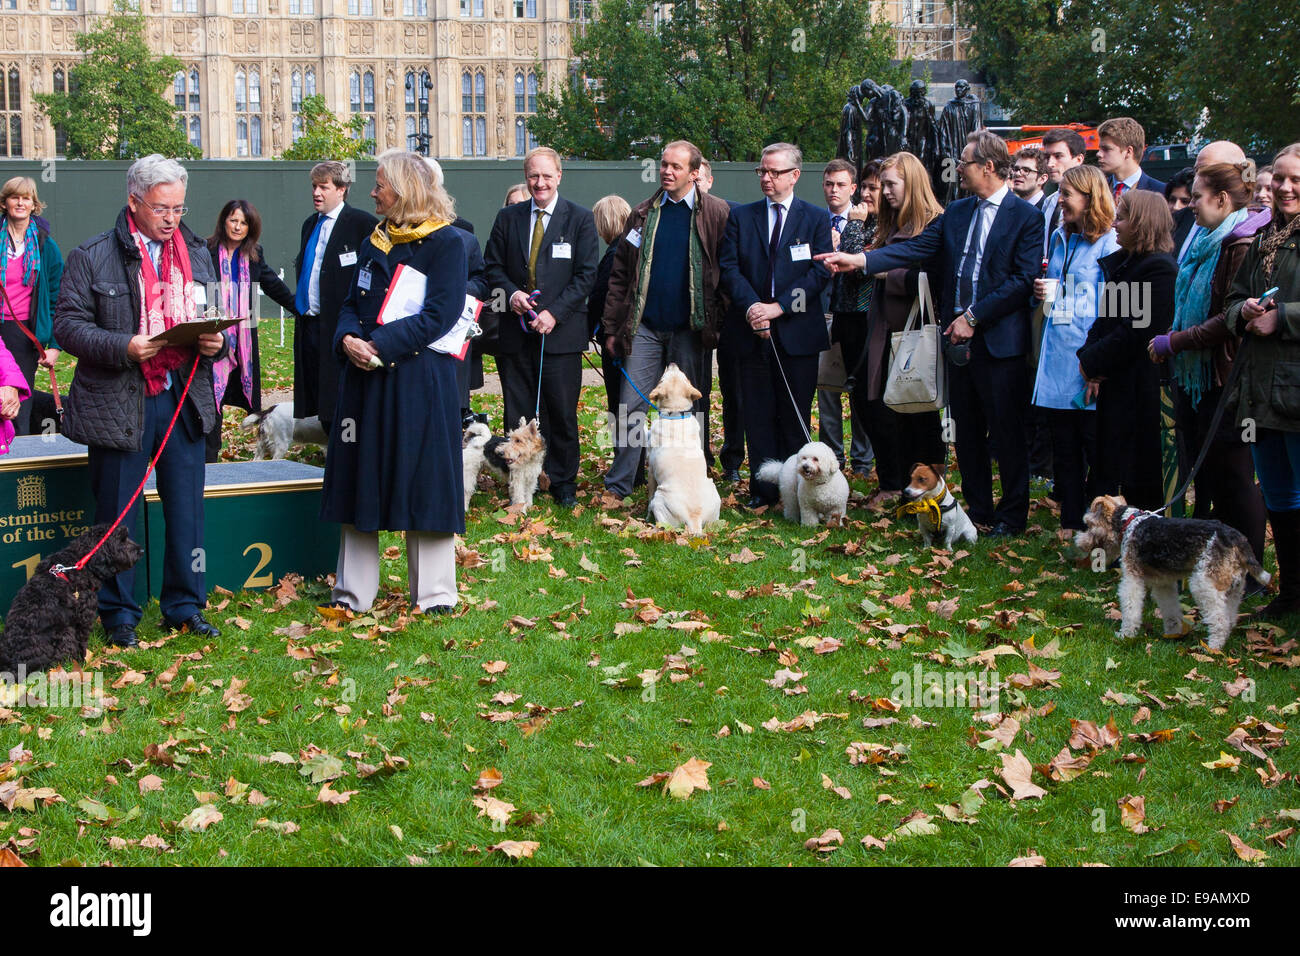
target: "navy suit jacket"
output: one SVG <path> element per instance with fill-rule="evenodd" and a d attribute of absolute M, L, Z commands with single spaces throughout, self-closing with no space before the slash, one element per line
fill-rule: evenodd
<path fill-rule="evenodd" d="M 1044 217 L 1033 205 L 1008 192 L 998 210 L 985 244 L 971 309 L 977 321 L 976 334 L 982 337 L 992 357 L 1007 358 L 1025 355 L 1029 342 L 1032 283 L 1040 274 L 1044 244 Z M 950 204 L 945 213 L 931 222 L 917 237 L 884 246 L 866 254 L 866 273 L 871 274 L 920 265 L 930 276 L 932 290 L 938 290 L 937 317 L 945 328 L 954 320 L 961 256 L 978 199 L 969 195 Z"/>
<path fill-rule="evenodd" d="M 793 197 L 782 229 L 775 272 L 776 301 L 784 312 L 772 325 L 772 334 L 789 355 L 815 355 L 830 347 L 820 296 L 830 274 L 814 257 L 832 250 L 829 219 L 825 210 Z M 732 208 L 719 253 L 722 289 L 730 303 L 722 334 L 729 347 L 744 348 L 744 343 L 762 344 L 744 317 L 750 306 L 767 298 L 764 287 L 768 272 L 769 229 L 766 199 Z M 803 244 L 810 246 L 810 259 L 793 260 L 792 247 Z"/>
<path fill-rule="evenodd" d="M 555 328 L 547 335 L 546 351 L 554 355 L 584 351 L 589 340 L 585 302 L 594 287 L 599 258 L 599 241 L 591 211 L 560 196 L 545 230 L 536 268 L 537 285 L 541 293 L 536 311 L 549 310 L 555 319 Z M 491 289 L 503 289 L 506 304 L 518 289 L 528 293 L 528 252 L 531 235 L 531 200 L 525 200 L 498 211 L 484 254 L 486 285 Z M 540 333 L 522 329 L 514 313 L 508 309 L 500 315 L 498 353 L 537 352 Z M 569 258 L 554 257 L 554 245 L 562 242 L 570 246 Z"/>
<path fill-rule="evenodd" d="M 1149 176 L 1144 172 L 1140 172 L 1140 176 L 1135 189 L 1157 192 L 1163 196 L 1166 184 Z M 1114 175 L 1107 175 L 1107 181 L 1113 193 L 1116 182 Z"/>

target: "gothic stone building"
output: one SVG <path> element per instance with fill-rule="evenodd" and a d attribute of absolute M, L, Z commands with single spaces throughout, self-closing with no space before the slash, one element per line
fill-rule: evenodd
<path fill-rule="evenodd" d="M 201 148 L 205 158 L 270 158 L 281 154 L 301 132 L 301 99 L 318 92 L 339 116 L 361 115 L 378 152 L 391 147 L 419 148 L 427 136 L 429 154 L 446 157 L 516 157 L 535 144 L 524 126 L 549 75 L 556 83 L 567 77 L 573 24 L 589 16 L 592 0 L 137 0 L 143 5 L 150 47 L 184 62 L 168 91 L 191 142 Z M 0 0 L 0 157 L 38 158 L 62 155 L 64 141 L 33 102 L 32 94 L 65 89 L 70 69 L 78 60 L 74 37 L 111 8 L 111 0 Z"/>

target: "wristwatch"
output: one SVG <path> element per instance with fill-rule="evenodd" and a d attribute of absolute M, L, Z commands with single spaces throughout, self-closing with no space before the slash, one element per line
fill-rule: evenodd
<path fill-rule="evenodd" d="M 978 322 L 969 307 L 962 315 L 972 329 L 976 328 L 978 326 Z"/>

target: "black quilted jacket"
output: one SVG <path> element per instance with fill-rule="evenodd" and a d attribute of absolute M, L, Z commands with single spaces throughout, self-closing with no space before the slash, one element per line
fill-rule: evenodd
<path fill-rule="evenodd" d="M 144 419 L 145 382 L 139 364 L 127 357 L 128 344 L 139 329 L 141 309 L 139 282 L 141 255 L 130 235 L 124 207 L 114 228 L 90 239 L 69 253 L 54 317 L 55 337 L 64 349 L 79 359 L 67 399 L 63 432 L 69 439 L 88 445 L 128 451 L 140 451 Z M 212 380 L 212 358 L 202 358 L 186 400 L 197 413 L 205 434 L 218 424 Z M 181 224 L 181 234 L 188 247 L 194 282 L 207 286 L 218 281 L 206 243 Z"/>

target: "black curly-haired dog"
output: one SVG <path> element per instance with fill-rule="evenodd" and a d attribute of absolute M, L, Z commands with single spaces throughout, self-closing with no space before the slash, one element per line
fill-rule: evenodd
<path fill-rule="evenodd" d="M 29 580 L 17 593 L 4 620 L 4 629 L 0 637 L 0 671 L 15 674 L 21 665 L 28 673 L 44 670 L 58 662 L 84 659 L 89 635 L 97 617 L 98 591 L 103 583 L 135 565 L 144 550 L 129 538 L 126 528 L 120 525 L 81 570 L 66 570 L 64 578 L 52 574 L 50 568 L 58 564 L 70 568 L 92 549 L 108 530 L 109 524 L 101 524 L 84 533 L 63 549 L 40 562 Z"/>

